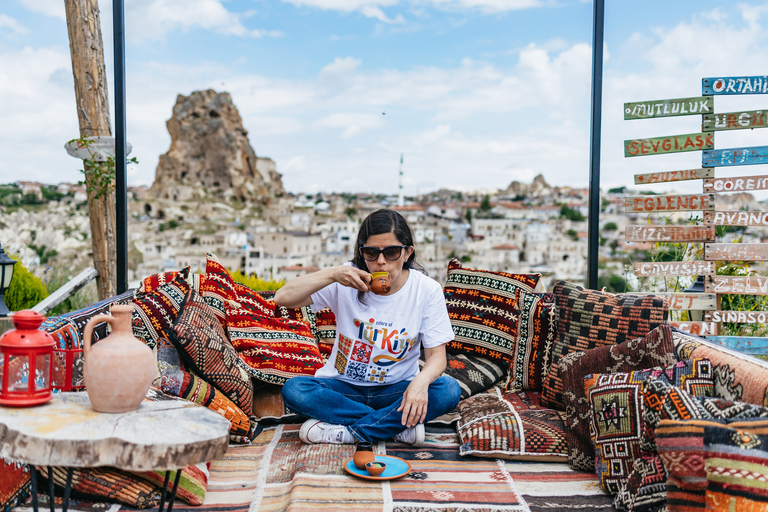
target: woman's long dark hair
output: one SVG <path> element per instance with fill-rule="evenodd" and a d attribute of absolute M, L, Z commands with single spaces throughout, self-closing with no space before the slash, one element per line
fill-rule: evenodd
<path fill-rule="evenodd" d="M 403 245 L 414 247 L 413 252 L 403 265 L 403 269 L 411 269 L 426 273 L 421 265 L 415 259 L 416 254 L 412 231 L 409 225 L 400 213 L 387 209 L 380 209 L 368 215 L 362 223 L 359 229 L 354 251 L 352 262 L 357 268 L 367 271 L 367 266 L 360 250 L 371 236 L 388 233 L 393 233 L 399 242 Z M 358 292 L 358 299 L 363 303 L 364 292 Z"/>

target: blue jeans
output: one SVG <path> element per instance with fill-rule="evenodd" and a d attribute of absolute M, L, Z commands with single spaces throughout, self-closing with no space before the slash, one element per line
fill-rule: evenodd
<path fill-rule="evenodd" d="M 389 439 L 406 430 L 402 423 L 402 412 L 396 411 L 402 401 L 404 393 L 411 381 L 404 381 L 390 385 L 368 386 L 356 386 L 337 379 L 297 376 L 288 380 L 282 388 L 282 395 L 286 405 L 299 414 L 333 424 L 344 425 L 357 440 L 372 442 Z M 452 377 L 441 376 L 429 385 L 427 412 L 425 423 L 453 410 L 460 400 L 461 390 L 458 384 Z"/>

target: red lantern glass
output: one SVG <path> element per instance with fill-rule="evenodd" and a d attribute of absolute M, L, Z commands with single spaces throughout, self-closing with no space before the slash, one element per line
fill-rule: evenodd
<path fill-rule="evenodd" d="M 52 398 L 51 387 L 52 364 L 54 341 L 49 334 L 39 329 L 44 319 L 43 315 L 31 310 L 26 310 L 14 313 L 12 318 L 15 328 L 0 336 L 0 405 L 24 407 L 37 405 L 47 402 Z"/>

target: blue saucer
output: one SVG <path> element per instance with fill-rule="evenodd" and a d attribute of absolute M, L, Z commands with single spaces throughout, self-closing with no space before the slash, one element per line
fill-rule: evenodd
<path fill-rule="evenodd" d="M 400 458 L 387 455 L 375 455 L 375 461 L 379 462 L 383 462 L 387 464 L 386 470 L 378 476 L 371 476 L 365 469 L 361 470 L 354 465 L 353 459 L 349 459 L 344 465 L 344 469 L 352 475 L 360 478 L 372 480 L 389 480 L 399 478 L 409 473 L 411 468 L 408 462 Z"/>

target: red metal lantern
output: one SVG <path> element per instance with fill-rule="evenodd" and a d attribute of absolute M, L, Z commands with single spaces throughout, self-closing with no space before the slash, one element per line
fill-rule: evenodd
<path fill-rule="evenodd" d="M 37 405 L 47 402 L 52 398 L 51 389 L 52 362 L 54 341 L 50 335 L 39 328 L 44 319 L 43 315 L 31 310 L 24 310 L 13 314 L 12 318 L 15 328 L 0 336 L 0 405 L 24 407 Z"/>

